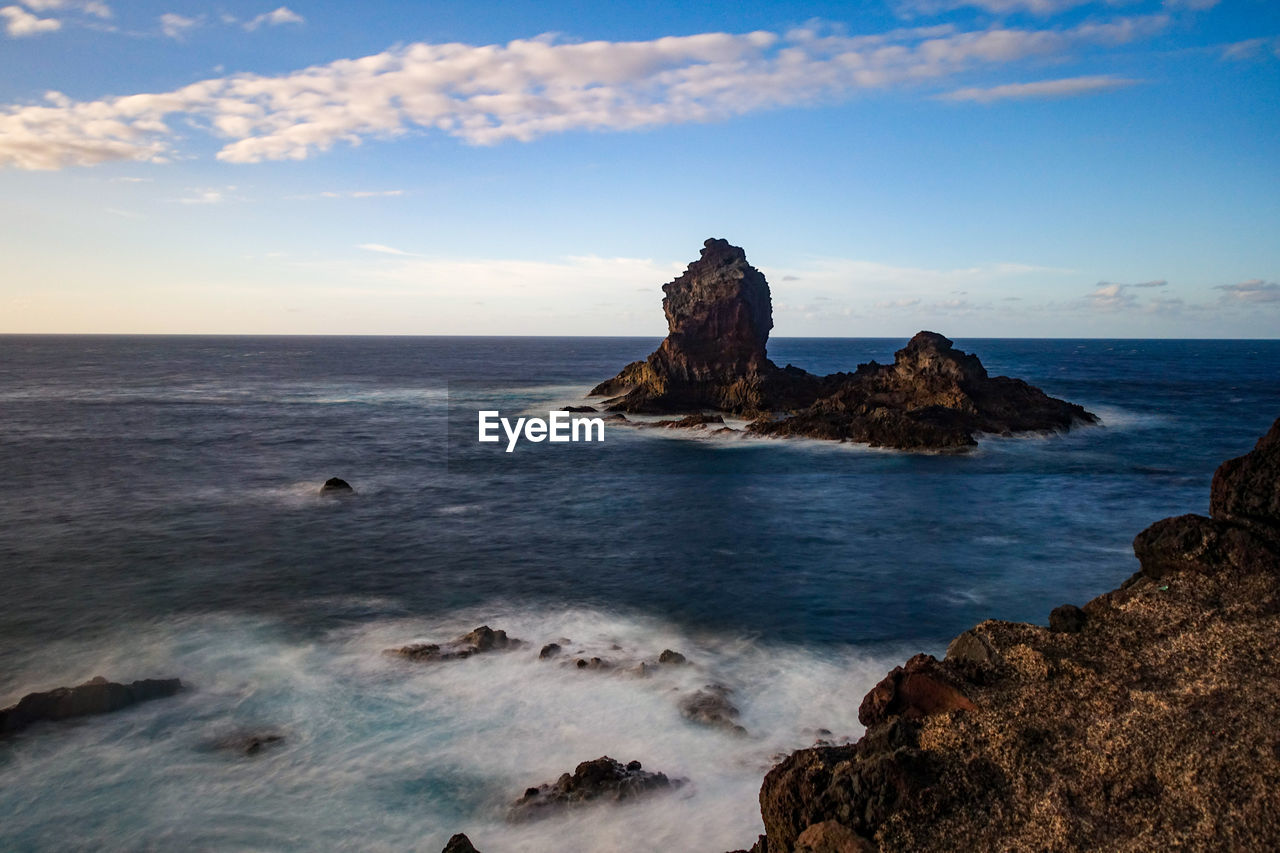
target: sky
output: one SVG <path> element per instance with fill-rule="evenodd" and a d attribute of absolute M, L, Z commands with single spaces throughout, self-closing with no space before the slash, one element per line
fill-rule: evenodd
<path fill-rule="evenodd" d="M 954 337 L 1277 337 L 1280 333 L 1280 4 L 1271 0 L 853 0 L 849 2 L 496 2 L 244 0 L 0 0 L 0 333 L 664 335 L 660 285 L 678 275 L 713 235 L 741 246 L 771 282 L 776 336 L 904 337 L 926 327 Z"/>

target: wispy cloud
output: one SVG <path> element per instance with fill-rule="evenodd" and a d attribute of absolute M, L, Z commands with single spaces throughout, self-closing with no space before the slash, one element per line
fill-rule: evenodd
<path fill-rule="evenodd" d="M 1260 279 L 1254 279 L 1242 283 L 1227 285 L 1218 285 L 1215 289 L 1223 291 L 1223 299 L 1229 302 L 1249 304 L 1253 305 L 1265 303 L 1280 303 L 1280 284 L 1272 282 L 1266 282 Z"/>
<path fill-rule="evenodd" d="M 161 31 L 166 37 L 181 40 L 188 31 L 201 25 L 203 21 L 203 16 L 193 18 L 174 13 L 164 13 L 159 18 Z"/>
<path fill-rule="evenodd" d="M 4 19 L 6 32 L 9 36 L 17 38 L 55 31 L 61 28 L 61 22 L 53 18 L 41 18 L 18 6 L 11 5 L 0 8 L 0 16 Z"/>
<path fill-rule="evenodd" d="M 280 76 L 238 75 L 207 80 L 170 92 L 0 109 L 0 164 L 30 169 L 51 169 L 116 160 L 163 160 L 173 156 L 170 117 L 177 116 L 226 140 L 217 158 L 232 163 L 304 158 L 342 142 L 354 145 L 369 137 L 391 137 L 417 129 L 436 130 L 479 146 L 576 130 L 621 131 L 667 124 L 716 121 L 765 109 L 825 103 L 861 92 L 935 83 L 971 70 L 1002 67 L 1030 58 L 1063 55 L 1087 47 L 1112 47 L 1150 36 L 1168 26 L 1167 16 L 1124 17 L 1059 29 L 987 28 L 969 31 L 935 27 L 853 37 L 805 28 L 784 33 L 706 34 L 632 42 L 558 43 L 549 38 L 513 41 L 505 45 L 413 44 L 358 59 L 338 61 Z"/>
<path fill-rule="evenodd" d="M 1027 14 L 1042 17 L 1053 16 L 1085 6 L 1119 7 L 1135 5 L 1142 0 L 899 0 L 895 7 L 899 15 L 906 17 L 921 16 L 933 16 L 961 9 L 973 9 L 995 15 Z M 1170 9 L 1204 10 L 1216 6 L 1221 0 L 1164 0 L 1163 6 Z"/>
<path fill-rule="evenodd" d="M 262 26 L 278 26 L 286 24 L 301 24 L 306 21 L 303 17 L 285 6 L 281 6 L 273 11 L 259 15 L 244 23 L 244 29 L 250 31 L 255 30 Z"/>
<path fill-rule="evenodd" d="M 1267 37 L 1253 38 L 1226 45 L 1223 49 L 1222 58 L 1230 60 L 1241 61 L 1255 59 L 1269 56 L 1280 59 L 1280 37 L 1276 36 Z"/>
<path fill-rule="evenodd" d="M 357 248 L 368 251 L 377 253 L 408 257 L 417 257 L 414 253 L 401 250 L 387 245 L 374 243 L 358 244 Z"/>
<path fill-rule="evenodd" d="M 1079 77 L 1000 85 L 987 88 L 964 88 L 939 96 L 943 100 L 989 103 L 1001 100 L 1043 98 L 1059 98 L 1085 95 L 1137 84 L 1139 80 L 1109 76 L 1083 76 Z"/>

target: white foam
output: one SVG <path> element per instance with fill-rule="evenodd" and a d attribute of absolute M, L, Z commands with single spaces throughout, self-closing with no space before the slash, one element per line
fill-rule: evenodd
<path fill-rule="evenodd" d="M 302 643 L 269 622 L 230 617 L 170 622 L 132 631 L 110 644 L 59 644 L 18 663 L 11 686 L 15 692 L 75 683 L 100 673 L 117 680 L 179 674 L 194 690 L 112 715 L 26 733 L 9 746 L 10 760 L 0 768 L 0 812 L 12 816 L 0 830 L 0 847 L 36 838 L 99 848 L 178 847 L 439 850 L 452 833 L 465 830 L 482 851 L 592 851 L 645 849 L 717 851 L 746 846 L 761 830 L 756 793 L 779 753 L 811 744 L 824 727 L 840 738 L 860 735 L 856 714 L 861 697 L 895 661 L 847 650 L 823 651 L 762 643 L 748 637 L 689 632 L 654 620 L 590 610 L 491 609 L 426 620 L 387 620 Z M 578 763 L 604 754 L 690 781 L 677 791 L 620 806 L 602 805 L 528 824 L 507 824 L 504 809 L 528 787 L 552 780 Z M 419 639 L 450 639 L 485 621 L 531 643 L 527 648 L 436 664 L 414 664 L 380 654 L 382 649 Z M 537 658 L 542 642 L 569 638 L 566 649 L 618 660 L 655 659 L 665 647 L 682 651 L 690 665 L 660 668 L 652 677 L 589 671 Z M 748 737 L 690 723 L 679 714 L 678 698 L 710 682 L 729 686 Z M 252 759 L 208 750 L 206 744 L 243 728 L 283 731 L 286 743 Z"/>

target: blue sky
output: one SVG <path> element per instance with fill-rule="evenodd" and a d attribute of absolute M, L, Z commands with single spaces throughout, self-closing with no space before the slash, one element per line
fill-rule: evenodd
<path fill-rule="evenodd" d="M 927 327 L 955 336 L 1276 337 L 1280 320 L 1280 7 L 1269 0 L 894 0 L 839 3 L 311 3 L 0 0 L 0 332 L 451 334 L 663 334 L 660 290 L 712 235 L 740 244 L 773 285 L 776 335 L 905 336 Z"/>

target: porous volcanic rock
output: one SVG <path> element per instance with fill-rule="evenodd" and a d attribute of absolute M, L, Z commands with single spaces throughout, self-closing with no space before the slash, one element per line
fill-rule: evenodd
<path fill-rule="evenodd" d="M 685 783 L 683 779 L 669 779 L 664 773 L 644 771 L 639 761 L 632 761 L 625 765 L 607 756 L 580 763 L 572 774 L 563 773 L 556 782 L 529 788 L 509 809 L 508 818 L 514 822 L 544 817 L 563 808 L 577 806 L 592 802 L 620 802 L 658 791 L 679 787 Z"/>
<path fill-rule="evenodd" d="M 955 638 L 942 662 L 921 655 L 889 675 L 863 702 L 867 733 L 853 745 L 797 750 L 769 772 L 759 793 L 766 834 L 753 849 L 758 853 L 793 853 L 816 837 L 835 838 L 832 821 L 879 850 L 997 850 L 1280 849 L 1280 729 L 1272 719 L 1280 698 L 1280 506 L 1273 500 L 1280 486 L 1280 419 L 1250 455 L 1224 463 L 1213 480 L 1212 517 L 1184 516 L 1157 522 L 1134 539 L 1142 571 L 1069 616 L 1058 615 L 1058 630 L 1001 621 L 986 621 Z M 933 682 L 919 691 L 907 679 L 915 673 Z"/>
<path fill-rule="evenodd" d="M 614 412 L 688 414 L 685 418 L 658 424 L 673 427 L 701 427 L 717 422 L 703 410 L 723 411 L 754 419 L 748 431 L 762 436 L 795 436 L 850 441 L 900 449 L 943 449 L 971 447 L 977 434 L 1061 430 L 1098 419 L 1081 407 L 1052 397 L 1019 379 L 989 376 L 976 356 L 955 349 L 951 340 L 932 332 L 920 332 L 885 366 L 872 361 L 853 372 L 819 377 L 790 365 L 780 368 L 767 358 L 766 344 L 772 326 L 770 289 L 762 273 L 748 263 L 743 250 L 722 239 L 708 239 L 699 258 L 680 277 L 663 286 L 669 335 L 646 360 L 627 365 L 617 376 L 598 385 L 590 395 L 607 397 L 603 407 Z"/>
<path fill-rule="evenodd" d="M 183 686 L 178 678 L 137 680 L 129 684 L 114 683 L 100 676 L 75 687 L 62 687 L 47 691 L 27 694 L 17 704 L 0 710 L 0 735 L 13 734 L 37 722 L 62 720 L 112 712 L 138 703 L 171 696 L 177 693 Z"/>
<path fill-rule="evenodd" d="M 492 629 L 485 624 L 450 642 L 441 644 L 432 643 L 412 644 L 397 648 L 385 650 L 385 654 L 402 657 L 413 662 L 431 662 L 463 659 L 478 654 L 502 650 L 512 650 L 524 646 L 524 641 L 509 637 L 505 631 Z"/>

